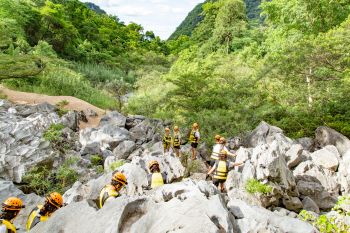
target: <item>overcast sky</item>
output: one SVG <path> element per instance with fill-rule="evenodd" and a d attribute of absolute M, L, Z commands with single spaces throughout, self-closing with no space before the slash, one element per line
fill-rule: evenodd
<path fill-rule="evenodd" d="M 196 5 L 205 0 L 81 0 L 84 2 L 92 2 L 99 6 L 109 14 L 118 16 L 118 18 L 126 23 L 133 22 L 140 24 L 144 27 L 145 31 L 150 30 L 163 39 L 167 39 L 176 28 L 193 8 Z"/>

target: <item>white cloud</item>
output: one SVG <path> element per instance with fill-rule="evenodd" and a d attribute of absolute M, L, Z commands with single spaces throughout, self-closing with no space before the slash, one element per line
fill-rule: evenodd
<path fill-rule="evenodd" d="M 134 1 L 126 0 L 80 0 L 85 2 L 89 1 L 99 6 L 109 14 L 116 15 L 120 19 L 126 23 L 135 22 L 142 25 L 144 29 L 153 31 L 163 39 L 167 39 L 170 35 L 194 7 L 197 4 L 205 0 L 132 0 Z"/>

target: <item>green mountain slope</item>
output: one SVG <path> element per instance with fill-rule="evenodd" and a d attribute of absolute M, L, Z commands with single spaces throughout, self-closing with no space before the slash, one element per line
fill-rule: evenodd
<path fill-rule="evenodd" d="M 218 0 L 207 0 L 202 3 L 198 4 L 187 16 L 184 20 L 177 28 L 173 34 L 169 37 L 169 40 L 173 40 L 178 38 L 179 36 L 184 35 L 191 36 L 192 33 L 194 29 L 204 18 L 202 14 L 203 10 L 202 7 L 205 3 L 210 2 L 214 2 Z M 249 19 L 255 19 L 259 18 L 260 14 L 259 6 L 262 0 L 245 0 L 246 7 L 247 11 L 247 15 Z"/>

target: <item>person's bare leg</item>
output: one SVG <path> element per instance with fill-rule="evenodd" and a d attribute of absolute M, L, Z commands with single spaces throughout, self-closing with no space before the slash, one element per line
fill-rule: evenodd
<path fill-rule="evenodd" d="M 194 148 L 192 148 L 192 160 L 195 160 L 196 158 L 196 149 Z"/>

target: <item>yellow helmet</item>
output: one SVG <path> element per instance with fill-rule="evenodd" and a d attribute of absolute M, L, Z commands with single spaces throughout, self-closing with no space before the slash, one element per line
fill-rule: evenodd
<path fill-rule="evenodd" d="M 193 126 L 193 128 L 195 128 L 199 127 L 198 123 L 194 123 Z"/>
<path fill-rule="evenodd" d="M 226 139 L 223 137 L 221 137 L 220 140 L 221 141 L 224 143 L 226 143 Z"/>
<path fill-rule="evenodd" d="M 214 136 L 215 140 L 219 141 L 221 138 L 221 136 L 219 135 L 215 135 L 215 138 Z"/>
<path fill-rule="evenodd" d="M 112 176 L 112 180 L 116 181 L 124 185 L 127 185 L 127 180 L 126 176 L 122 173 L 121 172 L 117 172 Z"/>
<path fill-rule="evenodd" d="M 22 200 L 16 197 L 9 197 L 9 198 L 5 200 L 2 204 L 2 209 L 6 211 L 7 210 L 18 210 L 18 211 L 22 209 L 23 208 L 25 208 L 25 204 L 24 206 Z"/>
<path fill-rule="evenodd" d="M 221 150 L 219 156 L 219 157 L 223 157 L 223 158 L 227 157 L 228 153 L 226 150 Z"/>
<path fill-rule="evenodd" d="M 153 160 L 151 161 L 150 161 L 148 165 L 149 169 L 151 169 L 154 165 L 158 165 L 159 167 L 159 165 L 158 161 L 154 160 Z"/>
<path fill-rule="evenodd" d="M 179 127 L 178 126 L 174 126 L 174 130 L 177 131 L 179 130 Z"/>
<path fill-rule="evenodd" d="M 48 196 L 46 198 L 47 201 L 51 204 L 57 207 L 58 208 L 62 207 L 63 205 L 63 199 L 61 195 L 62 194 L 56 193 L 58 192 L 54 192 L 52 193 Z"/>
<path fill-rule="evenodd" d="M 166 131 L 168 131 L 166 132 L 170 131 L 170 128 L 166 127 L 165 130 Z"/>

